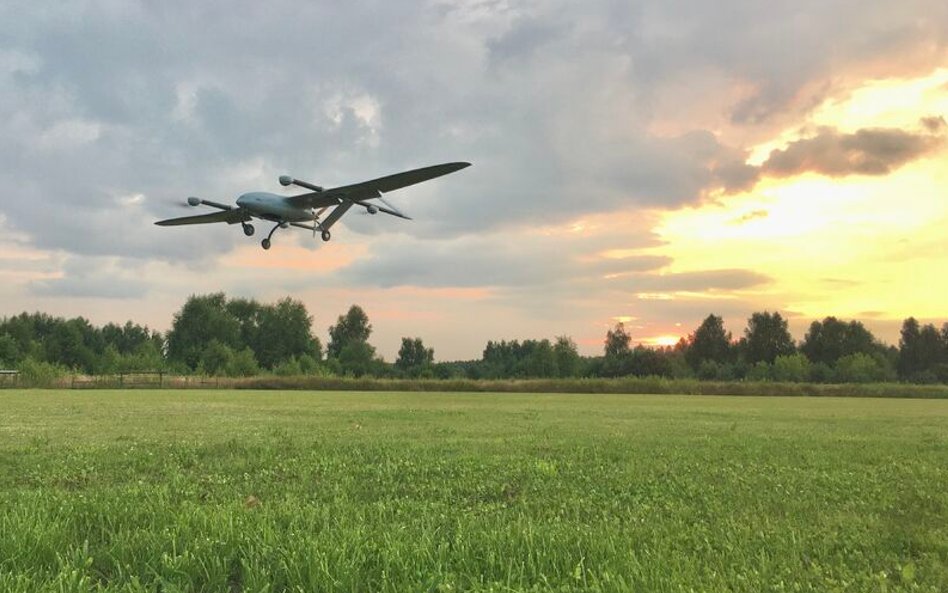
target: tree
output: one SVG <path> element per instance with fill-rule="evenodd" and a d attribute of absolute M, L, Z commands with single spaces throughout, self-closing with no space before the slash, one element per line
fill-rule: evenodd
<path fill-rule="evenodd" d="M 607 331 L 604 347 L 604 356 L 600 370 L 601 375 L 607 377 L 618 377 L 627 375 L 631 373 L 632 352 L 631 347 L 631 337 L 626 330 L 623 322 L 618 322 L 615 327 Z"/>
<path fill-rule="evenodd" d="M 926 324 L 920 329 L 918 346 L 919 354 L 919 364 L 921 368 L 922 379 L 926 382 L 934 382 L 937 380 L 936 373 L 939 365 L 945 362 L 945 349 L 939 332 L 933 324 Z"/>
<path fill-rule="evenodd" d="M 482 354 L 482 366 L 483 378 L 494 378 L 509 377 L 513 376 L 516 367 L 519 360 L 519 353 L 521 349 L 519 342 L 515 340 L 508 342 L 504 340 L 497 342 L 489 340 Z"/>
<path fill-rule="evenodd" d="M 943 338 L 944 328 L 941 334 L 933 324 L 921 325 L 913 316 L 904 321 L 901 331 L 898 364 L 898 374 L 903 379 L 912 381 L 929 382 L 937 380 L 939 375 L 942 371 L 941 365 L 948 362 L 948 348 Z"/>
<path fill-rule="evenodd" d="M 914 317 L 910 317 L 904 320 L 900 334 L 898 370 L 899 376 L 904 379 L 909 379 L 918 373 L 921 369 L 919 349 L 920 329 L 918 321 Z"/>
<path fill-rule="evenodd" d="M 313 336 L 311 331 L 312 319 L 303 303 L 287 297 L 279 301 L 274 305 L 258 307 L 256 340 L 250 344 L 260 365 L 266 368 L 271 368 L 280 363 L 304 355 L 321 358 L 322 354 L 320 341 Z"/>
<path fill-rule="evenodd" d="M 721 365 L 729 362 L 732 357 L 732 338 L 731 333 L 726 331 L 723 325 L 723 318 L 710 314 L 702 323 L 689 337 L 687 350 L 685 354 L 686 359 L 693 369 L 699 371 L 703 362 L 708 361 Z M 709 366 L 701 374 L 706 375 L 710 373 Z"/>
<path fill-rule="evenodd" d="M 631 354 L 630 369 L 631 374 L 642 377 L 649 376 L 671 376 L 673 371 L 670 359 L 670 352 L 666 350 L 660 350 L 644 346 L 640 344 L 633 349 Z"/>
<path fill-rule="evenodd" d="M 100 336 L 86 319 L 80 317 L 68 320 L 58 319 L 50 319 L 49 331 L 45 333 L 43 344 L 45 352 L 44 359 L 53 362 L 90 374 L 98 371 L 97 366 L 98 355 L 104 351 L 104 345 Z"/>
<path fill-rule="evenodd" d="M 421 369 L 433 364 L 434 358 L 434 352 L 433 348 L 426 348 L 421 338 L 411 338 L 403 337 L 395 364 L 396 368 L 406 372 L 417 374 Z"/>
<path fill-rule="evenodd" d="M 523 377 L 546 378 L 556 376 L 557 372 L 556 360 L 552 344 L 548 339 L 538 340 L 527 340 L 523 342 L 516 374 Z"/>
<path fill-rule="evenodd" d="M 746 362 L 753 364 L 762 361 L 772 364 L 778 356 L 786 356 L 795 353 L 795 345 L 789 332 L 787 322 L 778 312 L 770 313 L 766 311 L 762 313 L 756 312 L 749 318 L 742 347 Z"/>
<path fill-rule="evenodd" d="M 229 346 L 214 338 L 205 348 L 202 354 L 199 364 L 208 375 L 214 376 L 227 375 L 229 368 L 233 365 L 235 353 L 233 349 Z"/>
<path fill-rule="evenodd" d="M 568 336 L 558 336 L 553 346 L 553 351 L 558 377 L 574 377 L 580 375 L 582 360 L 579 354 L 576 343 Z"/>
<path fill-rule="evenodd" d="M 822 363 L 830 367 L 834 366 L 841 357 L 857 353 L 871 354 L 880 348 L 872 333 L 857 321 L 844 322 L 831 316 L 819 321 L 814 321 L 805 336 L 800 349 L 812 363 Z"/>
<path fill-rule="evenodd" d="M 206 349 L 214 340 L 233 350 L 241 346 L 240 339 L 240 327 L 238 321 L 227 309 L 226 297 L 222 292 L 208 295 L 189 297 L 181 310 L 174 315 L 171 329 L 168 334 L 168 356 L 170 360 L 183 363 L 190 369 L 195 369 L 202 358 Z"/>
<path fill-rule="evenodd" d="M 358 377 L 372 372 L 375 361 L 375 348 L 365 341 L 352 341 L 344 345 L 337 359 L 343 373 L 349 374 Z"/>
<path fill-rule="evenodd" d="M 631 341 L 631 337 L 627 332 L 622 322 L 618 322 L 614 328 L 607 331 L 604 351 L 606 357 L 622 358 L 629 355 L 631 351 L 630 347 Z"/>
<path fill-rule="evenodd" d="M 339 359 L 344 348 L 351 344 L 366 343 L 372 331 L 372 327 L 369 323 L 367 315 L 362 308 L 354 304 L 344 316 L 339 316 L 336 325 L 329 327 L 330 340 L 327 349 L 327 356 Z"/>
<path fill-rule="evenodd" d="M 9 333 L 0 334 L 0 366 L 7 369 L 15 367 L 20 359 L 19 347 L 15 339 Z"/>
<path fill-rule="evenodd" d="M 938 381 L 944 383 L 948 383 L 948 321 L 942 325 L 940 335 L 942 347 L 941 354 L 941 359 L 934 369 L 934 373 Z"/>
<path fill-rule="evenodd" d="M 147 327 L 137 325 L 128 320 L 123 327 L 113 323 L 109 323 L 102 327 L 101 332 L 102 338 L 106 346 L 112 345 L 120 355 L 128 355 L 140 351 L 146 343 L 154 342 L 160 347 L 162 341 L 159 333 L 150 331 Z"/>
<path fill-rule="evenodd" d="M 227 300 L 225 307 L 227 311 L 236 321 L 239 327 L 239 331 L 240 337 L 239 342 L 246 347 L 254 348 L 258 341 L 261 320 L 260 319 L 263 310 L 266 306 L 253 299 L 238 298 Z"/>

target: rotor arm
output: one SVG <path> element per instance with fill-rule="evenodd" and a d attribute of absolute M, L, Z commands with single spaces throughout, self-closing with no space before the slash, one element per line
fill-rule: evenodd
<path fill-rule="evenodd" d="M 323 191 L 324 188 L 308 182 L 296 179 L 288 175 L 283 175 L 279 177 L 279 183 L 284 186 L 295 185 L 305 188 L 318 193 Z"/>
<path fill-rule="evenodd" d="M 225 211 L 234 210 L 234 206 L 208 200 L 192 196 L 187 198 L 187 204 L 193 207 L 193 206 L 204 205 L 220 209 Z"/>

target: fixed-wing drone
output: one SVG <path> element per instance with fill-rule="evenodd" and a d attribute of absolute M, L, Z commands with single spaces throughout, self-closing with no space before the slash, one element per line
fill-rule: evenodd
<path fill-rule="evenodd" d="M 167 219 L 154 223 L 160 226 L 171 226 L 225 222 L 229 224 L 241 223 L 245 236 L 252 236 L 256 230 L 250 221 L 255 218 L 276 223 L 261 244 L 264 249 L 270 249 L 272 236 L 278 228 L 296 227 L 312 230 L 314 238 L 318 230 L 324 242 L 331 239 L 330 228 L 353 206 L 361 206 L 370 214 L 381 212 L 409 220 L 411 219 L 383 199 L 382 194 L 448 174 L 470 166 L 468 162 L 453 162 L 416 169 L 350 185 L 328 189 L 285 175 L 279 177 L 279 183 L 284 186 L 294 185 L 310 190 L 310 192 L 293 196 L 283 196 L 266 192 L 251 192 L 239 196 L 234 206 L 194 197 L 186 199 L 189 206 L 207 205 L 222 211 L 208 214 Z M 324 220 L 319 218 L 328 208 L 333 208 Z M 369 200 L 378 200 L 383 205 L 373 204 Z"/>

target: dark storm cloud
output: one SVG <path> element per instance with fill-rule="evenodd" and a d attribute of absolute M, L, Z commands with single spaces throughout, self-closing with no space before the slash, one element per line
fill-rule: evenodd
<path fill-rule="evenodd" d="M 772 151 L 769 157 L 761 166 L 761 171 L 767 175 L 781 177 L 813 172 L 834 177 L 857 174 L 866 175 L 885 175 L 893 170 L 938 148 L 943 143 L 940 136 L 927 133 L 915 133 L 898 129 L 883 128 L 875 129 L 863 129 L 851 134 L 841 133 L 835 130 L 823 128 L 816 136 L 791 142 L 785 149 Z"/>

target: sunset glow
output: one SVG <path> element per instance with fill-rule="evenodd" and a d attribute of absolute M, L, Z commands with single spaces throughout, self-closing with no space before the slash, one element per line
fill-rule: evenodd
<path fill-rule="evenodd" d="M 680 341 L 680 336 L 668 335 L 657 336 L 643 339 L 642 343 L 649 346 L 670 347 L 674 346 Z"/>
<path fill-rule="evenodd" d="M 948 201 L 944 200 L 948 179 L 948 153 L 942 129 L 939 149 L 884 176 L 857 175 L 837 178 L 811 173 L 782 179 L 764 177 L 753 189 L 701 206 L 667 213 L 656 230 L 666 244 L 653 251 L 674 258 L 673 271 L 706 270 L 709 261 L 725 261 L 732 267 L 762 271 L 773 280 L 761 288 L 766 302 L 806 319 L 823 315 L 900 320 L 906 316 L 935 317 L 945 314 L 942 296 L 948 288 L 948 280 L 941 274 L 922 274 L 921 270 L 948 269 Z M 900 81 L 871 81 L 846 98 L 827 100 L 797 131 L 830 125 L 843 130 L 900 125 L 918 128 L 921 117 L 939 118 L 948 111 L 948 71 L 940 70 L 925 78 Z M 771 151 L 796 139 L 785 134 L 780 140 L 759 147 L 752 158 L 760 164 Z"/>
<path fill-rule="evenodd" d="M 95 323 L 136 321 L 164 331 L 187 296 L 212 292 L 271 301 L 289 296 L 305 303 L 322 340 L 331 321 L 354 303 L 366 308 L 379 352 L 392 360 L 403 336 L 420 336 L 435 347 L 437 360 L 476 358 L 489 340 L 573 338 L 584 355 L 601 355 L 607 329 L 624 321 L 637 344 L 670 345 L 714 312 L 738 338 L 752 312 L 780 311 L 798 341 L 813 320 L 829 315 L 862 320 L 881 339 L 895 344 L 904 317 L 940 323 L 944 320 L 948 262 L 948 57 L 943 2 L 904 7 L 870 2 L 856 11 L 839 3 L 769 4 L 725 1 L 720 3 L 419 3 L 276 5 L 253 15 L 256 37 L 282 39 L 265 52 L 244 38 L 246 13 L 213 9 L 215 26 L 146 4 L 96 3 L 66 12 L 19 6 L 0 51 L 0 176 L 10 192 L 0 203 L 0 316 L 39 309 L 53 315 L 81 315 Z M 155 227 L 155 221 L 179 215 L 188 195 L 229 204 L 248 191 L 294 193 L 277 182 L 284 174 L 332 188 L 450 160 L 474 163 L 461 172 L 385 194 L 413 220 L 350 213 L 338 221 L 328 244 L 300 229 L 279 229 L 269 250 L 260 249 L 271 223 L 260 222 L 251 238 L 235 224 Z M 377 21 L 370 43 L 341 46 Z M 337 22 L 326 35 L 310 36 L 313 23 Z"/>

